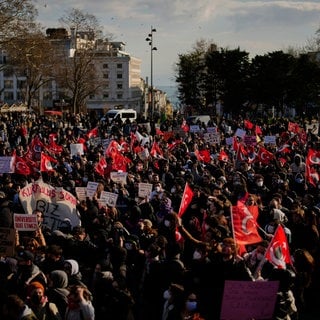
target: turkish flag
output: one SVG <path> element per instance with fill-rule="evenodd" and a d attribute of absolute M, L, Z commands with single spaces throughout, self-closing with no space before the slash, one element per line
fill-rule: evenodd
<path fill-rule="evenodd" d="M 99 136 L 99 132 L 98 127 L 96 127 L 87 132 L 87 135 L 88 139 L 94 138 Z"/>
<path fill-rule="evenodd" d="M 320 163 L 320 152 L 313 149 L 309 149 L 306 160 L 306 181 L 308 182 L 315 187 L 319 181 L 319 174 L 315 168 L 311 166 L 315 165 L 319 165 Z"/>
<path fill-rule="evenodd" d="M 57 137 L 57 135 L 56 133 L 53 133 L 49 134 L 49 144 L 46 146 L 45 147 L 50 153 L 59 154 L 63 151 L 63 147 L 59 145 L 55 142 Z"/>
<path fill-rule="evenodd" d="M 159 158 L 161 157 L 162 159 L 163 155 L 163 151 L 160 148 L 158 143 L 155 141 L 154 141 L 151 148 L 150 153 L 151 156 Z"/>
<path fill-rule="evenodd" d="M 249 130 L 252 130 L 254 126 L 254 124 L 248 120 L 244 120 L 244 127 Z"/>
<path fill-rule="evenodd" d="M 272 263 L 276 268 L 281 269 L 286 269 L 286 264 L 292 264 L 289 248 L 287 238 L 284 230 L 281 224 L 279 224 L 271 241 L 265 255 L 265 259 Z"/>
<path fill-rule="evenodd" d="M 192 190 L 189 186 L 188 183 L 186 183 L 184 191 L 181 202 L 178 214 L 179 217 L 183 217 L 182 216 L 185 212 L 187 208 L 191 202 L 194 194 Z"/>
<path fill-rule="evenodd" d="M 293 122 L 289 122 L 288 125 L 288 131 L 295 133 L 299 133 L 300 129 L 299 124 Z"/>
<path fill-rule="evenodd" d="M 258 214 L 258 210 L 257 206 L 253 206 L 247 207 L 242 201 L 238 201 L 236 206 L 232 206 L 232 220 L 235 240 L 239 246 L 261 242 L 262 240 L 258 232 L 256 219 Z"/>
<path fill-rule="evenodd" d="M 52 168 L 52 163 L 57 163 L 57 160 L 46 154 L 42 153 L 41 154 L 40 167 L 40 171 L 43 172 L 53 172 L 55 171 L 53 167 Z"/>
<path fill-rule="evenodd" d="M 218 160 L 220 161 L 227 162 L 229 161 L 229 157 L 227 153 L 223 150 L 221 150 L 218 156 Z"/>
<path fill-rule="evenodd" d="M 95 173 L 96 171 L 99 175 L 104 176 L 104 171 L 107 166 L 107 163 L 104 157 L 101 157 L 99 161 L 95 166 Z"/>
<path fill-rule="evenodd" d="M 306 160 L 306 165 L 320 165 L 320 151 L 318 151 L 313 149 L 309 149 L 308 154 Z"/>
<path fill-rule="evenodd" d="M 27 162 L 24 158 L 17 156 L 15 156 L 15 163 L 14 161 L 15 173 L 17 174 L 28 175 L 32 174 L 32 170 L 30 166 L 29 166 Z"/>
<path fill-rule="evenodd" d="M 237 160 L 242 161 L 246 161 L 248 160 L 247 155 L 248 157 L 248 153 L 246 149 L 243 144 L 239 143 L 237 151 Z"/>
<path fill-rule="evenodd" d="M 259 161 L 263 164 L 268 164 L 272 159 L 273 161 L 274 157 L 273 153 L 272 153 L 263 147 L 260 147 L 257 156 Z"/>

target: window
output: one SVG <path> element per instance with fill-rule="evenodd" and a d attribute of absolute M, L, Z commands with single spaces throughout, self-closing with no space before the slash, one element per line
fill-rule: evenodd
<path fill-rule="evenodd" d="M 109 78 L 109 74 L 108 73 L 104 73 L 103 76 L 104 79 L 108 79 Z"/>
<path fill-rule="evenodd" d="M 117 69 L 122 69 L 122 63 L 118 63 L 117 65 Z"/>
<path fill-rule="evenodd" d="M 14 96 L 13 97 L 13 92 L 11 92 L 5 91 L 4 94 L 4 98 L 5 102 L 7 100 L 13 100 Z"/>
<path fill-rule="evenodd" d="M 117 79 L 122 79 L 122 73 L 118 73 L 117 75 Z"/>
<path fill-rule="evenodd" d="M 96 97 L 92 94 L 90 94 L 89 97 L 90 100 L 92 100 Z"/>
<path fill-rule="evenodd" d="M 52 92 L 50 91 L 45 91 L 43 94 L 43 99 L 46 100 L 52 100 Z"/>
<path fill-rule="evenodd" d="M 105 84 L 105 88 L 108 89 L 109 87 L 109 82 L 106 82 Z"/>
<path fill-rule="evenodd" d="M 26 86 L 26 81 L 24 80 L 17 80 L 17 88 L 19 89 L 27 87 Z"/>
<path fill-rule="evenodd" d="M 16 95 L 17 93 L 17 100 L 19 101 L 23 101 L 25 97 L 24 93 L 23 95 L 21 91 L 17 91 Z"/>
<path fill-rule="evenodd" d="M 109 98 L 109 93 L 108 92 L 104 92 L 103 94 L 103 98 Z"/>
<path fill-rule="evenodd" d="M 13 80 L 4 80 L 4 88 L 7 89 L 13 89 Z"/>
<path fill-rule="evenodd" d="M 123 94 L 122 93 L 118 93 L 117 95 L 117 99 L 122 99 L 123 98 Z"/>
<path fill-rule="evenodd" d="M 117 83 L 117 89 L 123 89 L 123 84 L 121 83 Z"/>
<path fill-rule="evenodd" d="M 108 69 L 108 64 L 106 63 L 103 64 L 103 69 Z"/>

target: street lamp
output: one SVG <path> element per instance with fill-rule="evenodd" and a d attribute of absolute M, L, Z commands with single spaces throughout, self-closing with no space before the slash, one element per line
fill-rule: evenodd
<path fill-rule="evenodd" d="M 148 41 L 150 48 L 150 79 L 151 83 L 150 87 L 151 93 L 151 119 L 153 119 L 154 113 L 154 101 L 153 82 L 153 51 L 157 50 L 157 48 L 153 46 L 153 33 L 156 32 L 156 29 L 151 26 L 151 31 L 146 39 L 146 41 Z"/>

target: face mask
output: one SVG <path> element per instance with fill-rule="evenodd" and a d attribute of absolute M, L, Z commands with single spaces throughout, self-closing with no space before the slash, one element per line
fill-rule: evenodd
<path fill-rule="evenodd" d="M 200 255 L 202 254 L 197 251 L 194 251 L 193 255 L 193 259 L 196 260 L 202 259 L 201 258 L 202 256 Z"/>
<path fill-rule="evenodd" d="M 130 243 L 125 243 L 125 248 L 128 250 L 132 250 L 133 249 L 133 245 Z"/>
<path fill-rule="evenodd" d="M 253 179 L 254 178 L 254 174 L 250 173 L 249 172 L 248 177 L 249 179 Z"/>
<path fill-rule="evenodd" d="M 274 232 L 274 226 L 269 225 L 268 227 L 267 225 L 267 230 L 266 231 L 271 234 L 275 233 Z"/>
<path fill-rule="evenodd" d="M 259 181 L 255 184 L 259 187 L 262 187 L 263 185 L 263 181 Z"/>
<path fill-rule="evenodd" d="M 155 186 L 155 191 L 158 192 L 160 192 L 161 189 L 158 185 L 156 188 Z"/>
<path fill-rule="evenodd" d="M 186 307 L 187 311 L 195 311 L 197 307 L 197 302 L 195 301 L 187 301 L 186 303 Z"/>
<path fill-rule="evenodd" d="M 165 219 L 164 224 L 166 227 L 170 227 L 171 223 L 170 221 L 166 220 Z"/>
<path fill-rule="evenodd" d="M 174 187 L 173 188 L 172 187 L 170 191 L 172 192 L 170 193 L 175 193 L 176 192 L 176 188 Z"/>
<path fill-rule="evenodd" d="M 165 300 L 169 300 L 171 297 L 171 293 L 168 291 L 170 290 L 166 290 L 165 292 L 164 290 L 163 297 Z"/>
<path fill-rule="evenodd" d="M 299 185 L 300 184 L 303 182 L 303 179 L 301 178 L 297 178 L 296 181 Z"/>

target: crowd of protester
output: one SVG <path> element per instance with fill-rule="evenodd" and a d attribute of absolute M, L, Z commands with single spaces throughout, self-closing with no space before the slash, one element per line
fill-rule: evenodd
<path fill-rule="evenodd" d="M 257 155 L 260 144 L 274 155 L 265 163 L 260 158 L 239 157 L 232 144 L 225 143 L 239 128 L 256 137 L 256 132 L 242 117 L 228 118 L 212 117 L 208 124 L 200 123 L 200 131 L 190 133 L 182 119 L 165 120 L 158 126 L 152 122 L 146 125 L 146 121 L 102 123 L 93 115 L 70 115 L 65 119 L 40 117 L 33 114 L 8 114 L 2 116 L 0 123 L 0 156 L 10 156 L 14 152 L 22 157 L 35 137 L 47 142 L 51 133 L 55 134 L 55 143 L 63 148 L 59 154 L 51 155 L 58 160 L 51 173 L 35 171 L 29 175 L 13 173 L 0 175 L 0 227 L 13 228 L 13 213 L 25 213 L 19 199 L 19 191 L 27 184 L 41 178 L 52 186 L 62 187 L 75 195 L 75 187 L 86 187 L 88 180 L 100 183 L 95 196 L 78 202 L 77 208 L 81 218 L 81 225 L 73 227 L 67 225 L 56 230 L 46 228 L 44 213 L 35 209 L 29 213 L 38 214 L 39 230 L 16 232 L 15 255 L 1 257 L 0 288 L 1 319 L 78 319 L 88 320 L 99 319 L 140 320 L 219 319 L 225 280 L 263 281 L 276 280 L 280 282 L 273 319 L 303 319 L 304 313 L 317 311 L 317 294 L 320 287 L 319 262 L 320 182 L 311 183 L 306 177 L 306 159 L 309 149 L 320 150 L 318 133 L 310 129 L 311 119 L 262 118 L 249 120 L 259 128 L 258 141 L 249 151 Z M 233 237 L 231 209 L 244 196 L 247 205 L 257 205 L 259 212 L 257 220 L 262 241 L 246 246 L 246 252 L 240 253 Z M 276 268 L 269 262 L 264 260 L 264 255 L 278 224 L 283 226 L 289 243 L 292 264 L 283 269 Z M 127 147 L 122 151 L 128 161 L 126 165 L 127 181 L 123 184 L 116 183 L 109 177 L 115 166 L 114 159 L 106 155 L 102 139 L 114 140 Z M 101 206 L 98 201 L 101 190 L 119 194 L 116 206 Z M 186 182 L 193 191 L 192 200 L 180 218 L 178 214 Z M 209 143 L 203 136 L 208 127 L 216 127 L 220 137 L 219 143 Z M 138 197 L 139 182 L 144 182 L 154 185 L 150 196 Z M 71 156 L 69 145 L 81 141 L 85 144 L 84 154 Z M 302 140 L 297 132 L 288 131 L 288 122 L 294 122 L 306 133 Z M 156 141 L 158 154 L 151 153 L 146 159 L 139 158 L 139 153 L 146 148 L 150 151 Z M 102 175 L 94 169 L 101 158 L 106 157 L 106 165 Z M 263 143 L 264 136 L 276 136 L 276 143 L 268 145 Z M 87 133 L 94 128 L 98 129 L 94 139 L 89 139 Z M 145 139 L 136 139 L 136 132 Z M 221 159 L 221 150 L 226 157 Z"/>

